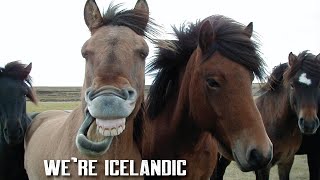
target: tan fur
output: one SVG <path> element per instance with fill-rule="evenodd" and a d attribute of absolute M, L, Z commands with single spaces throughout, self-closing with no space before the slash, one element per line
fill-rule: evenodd
<path fill-rule="evenodd" d="M 127 139 L 131 139 L 133 129 L 128 124 L 129 127 L 111 146 L 106 154 L 98 158 L 88 157 L 79 153 L 75 145 L 75 135 L 82 121 L 83 117 L 81 117 L 81 110 L 78 108 L 70 114 L 64 111 L 49 111 L 39 114 L 34 120 L 27 133 L 25 144 L 26 148 L 25 157 L 25 165 L 29 178 L 35 180 L 40 180 L 48 178 L 45 174 L 44 165 L 44 160 L 70 160 L 71 157 L 76 157 L 81 160 L 99 159 L 96 167 L 97 171 L 96 172 L 99 176 L 91 178 L 96 179 L 105 179 L 104 172 L 104 160 L 113 159 L 131 159 L 136 161 L 136 167 L 140 167 L 141 158 L 135 143 L 127 144 L 123 149 L 123 141 L 127 141 Z M 59 179 L 66 179 L 70 178 L 75 179 L 79 179 L 78 175 L 78 165 L 75 163 L 69 163 L 69 169 L 72 176 L 68 177 L 59 177 Z M 84 177 L 84 179 L 89 179 L 89 177 Z M 33 155 L 37 153 L 37 156 Z"/>
<path fill-rule="evenodd" d="M 143 35 L 149 18 L 146 1 L 142 0 L 138 0 L 136 5 L 137 9 L 125 11 L 121 13 L 131 17 L 128 20 L 127 25 L 108 25 L 112 18 L 118 19 L 123 23 L 127 19 L 119 15 L 101 17 L 99 10 L 94 0 L 88 0 L 85 6 L 85 21 L 92 34 L 89 40 L 85 42 L 81 51 L 83 56 L 86 60 L 85 78 L 82 90 L 81 105 L 71 112 L 70 114 L 64 111 L 49 111 L 43 112 L 36 116 L 29 128 L 25 140 L 25 167 L 30 179 L 35 180 L 42 180 L 48 178 L 45 174 L 44 165 L 44 160 L 70 160 L 73 156 L 80 160 L 87 160 L 94 159 L 98 160 L 96 167 L 96 172 L 98 176 L 88 177 L 78 177 L 78 164 L 71 162 L 67 171 L 71 173 L 71 177 L 51 177 L 55 179 L 112 179 L 117 177 L 105 177 L 104 172 L 104 160 L 120 159 L 134 160 L 135 164 L 135 173 L 140 171 L 141 155 L 139 151 L 135 134 L 139 133 L 142 129 L 134 129 L 138 126 L 136 116 L 142 106 L 144 95 L 144 77 L 145 59 L 148 52 L 148 46 L 144 39 Z M 84 113 L 87 109 L 84 92 L 89 88 L 96 90 L 102 88 L 111 86 L 117 89 L 130 88 L 135 90 L 137 97 L 134 108 L 130 115 L 126 119 L 125 130 L 119 135 L 113 138 L 110 148 L 103 155 L 96 157 L 91 157 L 85 154 L 81 154 L 76 145 L 76 136 L 79 129 L 84 120 Z M 94 121 L 90 126 L 87 138 L 93 141 L 97 141 L 101 140 L 101 135 L 96 131 L 97 126 Z M 143 177 L 129 177 L 132 179 L 143 179 Z M 133 23 L 140 22 L 141 20 L 145 22 L 138 25 Z M 109 14 L 113 13 L 114 9 L 110 8 Z M 110 18 L 106 23 L 101 21 Z M 119 177 L 122 178 L 128 179 L 128 177 Z"/>

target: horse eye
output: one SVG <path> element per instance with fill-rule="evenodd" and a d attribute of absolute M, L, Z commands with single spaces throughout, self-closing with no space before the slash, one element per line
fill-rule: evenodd
<path fill-rule="evenodd" d="M 290 83 L 290 87 L 293 88 L 294 88 L 294 87 L 293 83 Z"/>
<path fill-rule="evenodd" d="M 211 78 L 209 78 L 205 81 L 207 81 L 207 85 L 212 88 L 216 88 L 220 87 L 220 84 L 215 80 Z"/>
<path fill-rule="evenodd" d="M 88 57 L 88 52 L 86 51 L 84 51 L 81 53 L 83 58 L 87 59 Z"/>
<path fill-rule="evenodd" d="M 88 54 L 87 53 L 83 53 L 85 54 L 82 54 L 83 58 L 87 59 Z"/>
<path fill-rule="evenodd" d="M 143 60 L 144 59 L 148 56 L 144 53 L 142 52 L 141 51 L 140 56 Z"/>

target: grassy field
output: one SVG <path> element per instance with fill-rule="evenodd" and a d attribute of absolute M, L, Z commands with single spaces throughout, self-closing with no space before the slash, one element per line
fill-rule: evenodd
<path fill-rule="evenodd" d="M 71 110 L 75 108 L 76 106 L 80 105 L 80 101 L 73 101 L 71 102 L 39 102 L 38 105 L 34 105 L 33 103 L 29 102 L 27 102 L 27 112 L 41 112 L 47 110 Z"/>
<path fill-rule="evenodd" d="M 305 155 L 300 155 L 295 157 L 295 161 L 291 170 L 290 177 L 291 180 L 309 180 L 309 175 L 307 163 L 307 159 Z M 255 180 L 255 174 L 252 172 L 247 172 L 245 173 L 239 170 L 236 165 L 234 161 L 228 167 L 226 171 L 225 178 L 223 179 L 228 180 Z M 271 171 L 270 180 L 274 180 L 279 179 L 278 176 L 277 168 L 276 166 L 271 169 Z"/>
<path fill-rule="evenodd" d="M 36 87 L 38 97 L 40 101 L 37 106 L 31 103 L 32 102 L 27 102 L 27 112 L 41 112 L 47 110 L 71 110 L 80 104 L 80 87 Z M 294 164 L 292 168 L 290 176 L 292 180 L 305 180 L 309 179 L 309 175 L 308 170 L 306 156 L 296 156 Z M 245 173 L 240 171 L 234 162 L 226 169 L 225 180 L 254 180 L 255 176 L 253 172 L 249 172 Z M 270 180 L 278 179 L 277 171 L 277 167 L 273 167 L 271 173 Z M 258 89 L 258 85 L 255 85 L 253 91 L 254 93 Z"/>

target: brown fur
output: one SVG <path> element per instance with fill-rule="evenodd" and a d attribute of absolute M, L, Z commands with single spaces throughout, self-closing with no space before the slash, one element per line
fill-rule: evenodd
<path fill-rule="evenodd" d="M 274 158 L 269 166 L 265 169 L 258 172 L 258 179 L 268 178 L 271 166 L 278 164 L 278 170 L 280 179 L 283 180 L 289 179 L 289 175 L 294 159 L 294 155 L 299 149 L 302 142 L 302 132 L 298 125 L 298 118 L 304 118 L 306 122 L 311 122 L 318 119 L 317 114 L 318 113 L 319 93 L 320 61 L 312 54 L 307 51 L 303 51 L 297 57 L 291 53 L 289 55 L 289 62 L 276 67 L 271 75 L 274 79 L 278 79 L 278 81 L 268 81 L 276 86 L 273 89 L 263 88 L 264 94 L 257 98 L 257 104 L 262 116 L 269 136 L 274 145 Z M 300 76 L 301 71 L 308 74 L 308 78 L 312 80 L 312 84 L 308 86 L 301 85 L 297 83 L 298 79 L 297 76 Z"/>
<path fill-rule="evenodd" d="M 142 132 L 142 126 L 143 120 L 138 118 L 143 118 L 143 111 L 142 107 L 144 96 L 144 75 L 145 59 L 148 53 L 148 46 L 143 37 L 148 31 L 149 24 L 147 24 L 149 18 L 147 6 L 145 0 L 138 0 L 137 5 L 137 9 L 115 12 L 119 6 L 110 7 L 102 18 L 94 0 L 88 0 L 85 9 L 85 20 L 92 34 L 91 38 L 83 45 L 82 52 L 83 56 L 86 60 L 85 77 L 83 88 L 83 92 L 88 88 L 98 89 L 108 85 L 118 88 L 131 87 L 135 89 L 138 95 L 135 107 L 132 113 L 126 119 L 126 127 L 124 131 L 113 139 L 111 146 L 106 153 L 98 157 L 90 157 L 79 152 L 75 142 L 77 132 L 84 119 L 84 113 L 87 111 L 83 93 L 81 98 L 82 104 L 70 113 L 62 111 L 49 111 L 41 113 L 36 116 L 26 135 L 25 142 L 26 151 L 25 156 L 26 161 L 25 166 L 29 176 L 32 179 L 46 179 L 44 169 L 43 160 L 67 160 L 74 156 L 80 159 L 97 159 L 99 163 L 96 167 L 96 172 L 99 176 L 91 178 L 98 179 L 105 179 L 104 172 L 104 160 L 115 159 L 125 159 L 134 160 L 136 170 L 140 169 L 141 157 L 138 146 Z M 95 130 L 97 127 L 95 123 L 92 123 L 88 132 L 88 138 L 98 141 L 102 137 Z M 69 166 L 71 177 L 58 177 L 62 179 L 66 178 L 79 179 L 77 175 L 77 163 L 70 163 Z"/>
<path fill-rule="evenodd" d="M 191 24 L 188 28 L 174 29 L 179 40 L 174 42 L 177 46 L 177 52 L 159 48 L 159 54 L 150 66 L 151 70 L 160 70 L 150 90 L 147 102 L 147 115 L 152 128 L 147 134 L 150 139 L 144 143 L 143 152 L 143 158 L 158 159 L 187 159 L 187 179 L 208 179 L 215 166 L 217 155 L 217 145 L 212 135 L 216 138 L 225 155 L 233 159 L 235 151 L 239 155 L 246 156 L 246 152 L 255 147 L 262 155 L 261 164 L 268 163 L 272 155 L 272 146 L 264 128 L 261 117 L 254 103 L 251 93 L 251 83 L 253 79 L 253 73 L 259 77 L 263 75 L 263 62 L 257 54 L 255 45 L 246 31 L 245 27 L 232 20 L 222 16 L 210 16 L 199 24 Z M 217 87 L 209 87 L 207 79 L 215 79 Z M 246 167 L 247 164 L 242 164 L 244 169 L 256 167 Z"/>
<path fill-rule="evenodd" d="M 263 119 L 264 124 L 268 134 L 274 146 L 274 154 L 271 163 L 266 167 L 256 172 L 257 178 L 260 180 L 269 179 L 269 175 L 271 167 L 278 164 L 279 179 L 284 180 L 288 180 L 290 171 L 294 160 L 295 153 L 299 150 L 302 140 L 302 132 L 298 125 L 299 119 L 301 118 L 308 122 L 317 121 L 318 105 L 320 98 L 319 93 L 320 61 L 313 54 L 303 51 L 297 57 L 291 53 L 289 55 L 289 63 L 281 64 L 274 68 L 266 84 L 259 91 L 260 95 L 255 101 Z M 225 169 L 230 162 L 222 157 L 219 161 L 219 167 L 215 175 L 218 180 L 222 179 Z M 301 73 L 306 73 L 308 77 L 307 77 L 312 83 L 307 85 L 298 81 Z"/>

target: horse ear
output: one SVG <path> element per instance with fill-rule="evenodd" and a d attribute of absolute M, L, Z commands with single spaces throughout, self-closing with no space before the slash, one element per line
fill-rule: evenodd
<path fill-rule="evenodd" d="M 288 59 L 289 66 L 292 66 L 297 60 L 297 56 L 295 55 L 291 52 L 290 53 Z"/>
<path fill-rule="evenodd" d="M 199 40 L 199 45 L 201 49 L 203 54 L 204 54 L 208 51 L 209 47 L 212 43 L 214 40 L 214 32 L 211 24 L 209 20 L 206 20 L 202 25 L 200 29 Z"/>
<path fill-rule="evenodd" d="M 246 35 L 247 35 L 250 39 L 253 33 L 253 22 L 251 22 L 245 27 L 244 31 Z"/>
<path fill-rule="evenodd" d="M 27 78 L 29 75 L 31 71 L 32 67 L 32 63 L 31 63 L 27 66 L 26 66 L 21 74 L 20 78 L 23 80 Z"/>
<path fill-rule="evenodd" d="M 26 95 L 29 99 L 30 101 L 37 105 L 38 104 L 38 100 L 35 90 L 30 87 L 29 86 L 28 91 Z"/>
<path fill-rule="evenodd" d="M 91 32 L 92 33 L 98 28 L 102 26 L 103 22 L 103 19 L 100 12 L 98 7 L 95 1 L 96 0 L 87 0 L 86 5 L 85 3 L 84 14 L 84 19 L 87 26 Z"/>
<path fill-rule="evenodd" d="M 146 0 L 138 0 L 136 3 L 135 8 L 134 6 L 134 10 L 138 12 L 142 15 L 144 16 L 143 22 L 142 23 L 144 26 L 145 27 L 147 26 L 149 19 L 149 8 L 147 3 Z"/>

